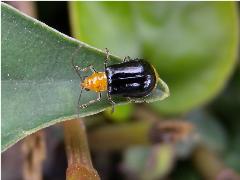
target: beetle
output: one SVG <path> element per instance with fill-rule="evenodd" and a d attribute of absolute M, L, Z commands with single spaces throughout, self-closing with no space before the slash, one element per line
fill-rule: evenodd
<path fill-rule="evenodd" d="M 101 100 L 102 92 L 107 91 L 107 97 L 112 106 L 112 112 L 114 111 L 114 107 L 115 103 L 112 98 L 112 96 L 119 96 L 126 97 L 130 101 L 134 101 L 140 98 L 144 98 L 150 95 L 152 91 L 156 88 L 158 80 L 158 73 L 152 65 L 146 61 L 142 59 L 132 59 L 128 56 L 124 58 L 123 62 L 116 64 L 108 65 L 108 61 L 110 60 L 109 55 L 109 51 L 106 47 L 106 56 L 104 64 L 104 72 L 99 72 L 94 69 L 93 65 L 90 65 L 81 69 L 79 65 L 74 65 L 72 57 L 72 65 L 74 69 L 80 78 L 81 81 L 80 86 L 81 89 L 78 101 L 78 107 L 81 109 L 85 108 L 90 105 L 96 102 Z M 89 91 L 93 91 L 98 94 L 97 98 L 88 102 L 84 104 L 80 104 L 81 95 L 83 90 Z M 89 70 L 93 73 L 89 76 L 84 78 L 83 79 L 81 73 L 88 71 Z"/>

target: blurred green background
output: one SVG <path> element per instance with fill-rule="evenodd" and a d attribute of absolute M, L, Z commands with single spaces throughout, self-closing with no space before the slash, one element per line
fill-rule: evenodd
<path fill-rule="evenodd" d="M 25 12 L 32 8 L 31 15 L 61 32 L 101 49 L 108 48 L 112 53 L 122 57 L 129 56 L 133 58 L 139 57 L 147 60 L 155 66 L 161 78 L 169 85 L 171 96 L 164 101 L 145 105 L 137 105 L 131 104 L 124 106 L 117 107 L 114 115 L 107 111 L 98 115 L 89 117 L 86 122 L 91 132 L 98 128 L 103 128 L 104 132 L 116 127 L 126 126 L 139 121 L 151 121 L 152 116 L 161 121 L 183 120 L 190 123 L 196 130 L 183 141 L 173 144 L 163 142 L 141 147 L 132 146 L 113 151 L 103 152 L 97 146 L 92 152 L 94 165 L 103 179 L 211 179 L 211 177 L 225 177 L 238 179 L 234 176 L 240 173 L 240 81 L 239 50 L 239 3 L 231 2 L 33 2 L 29 4 L 21 2 L 10 2 L 10 4 Z M 66 160 L 61 129 L 57 126 L 46 129 L 47 157 L 44 163 L 43 175 L 44 179 L 65 179 Z M 2 154 L 2 179 L 20 179 L 22 172 L 10 173 L 21 160 L 14 157 L 20 150 L 21 142 Z M 134 127 L 124 131 L 125 135 L 120 133 L 113 141 L 120 141 L 123 136 L 139 133 Z M 111 139 L 107 142 L 98 142 L 100 147 L 111 143 Z M 146 113 L 140 117 L 136 116 L 140 112 Z M 109 127 L 105 131 L 104 127 Z"/>

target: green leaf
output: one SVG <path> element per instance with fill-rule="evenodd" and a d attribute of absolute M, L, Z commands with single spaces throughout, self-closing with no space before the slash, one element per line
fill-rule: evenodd
<path fill-rule="evenodd" d="M 139 56 L 143 56 L 151 62 L 157 69 L 161 77 L 168 83 L 171 90 L 171 97 L 161 103 L 155 103 L 151 104 L 157 111 L 167 114 L 172 114 L 183 113 L 206 103 L 216 96 L 224 86 L 230 75 L 235 65 L 238 46 L 238 22 L 237 5 L 233 2 L 132 2 L 71 2 L 70 7 L 70 12 L 73 28 L 73 32 L 82 40 L 97 47 L 102 48 L 107 45 L 117 54 L 126 56 L 127 55 L 134 57 Z"/>
<path fill-rule="evenodd" d="M 135 175 L 133 179 L 151 180 L 156 179 L 162 179 L 171 169 L 173 165 L 174 156 L 174 150 L 172 146 L 168 144 L 158 144 L 149 147 L 145 147 L 137 146 L 130 148 L 125 151 L 123 159 L 123 163 L 122 165 L 124 170 L 131 175 Z"/>
<path fill-rule="evenodd" d="M 108 46 L 114 54 L 118 54 L 123 57 L 128 55 L 137 57 L 139 54 L 140 43 L 136 42 L 137 36 L 135 29 L 135 25 L 132 21 L 133 16 L 131 4 L 126 2 L 81 2 L 71 1 L 69 10 L 71 23 L 72 32 L 74 37 L 102 49 Z"/>
<path fill-rule="evenodd" d="M 201 110 L 197 110 L 192 112 L 187 115 L 186 120 L 194 124 L 195 129 L 195 133 L 197 133 L 199 137 L 195 140 L 205 145 L 208 147 L 212 150 L 220 153 L 225 151 L 223 150 L 226 150 L 228 144 L 227 141 L 227 135 L 223 125 L 220 123 L 220 119 L 217 118 L 210 114 L 206 112 Z"/>
<path fill-rule="evenodd" d="M 134 111 L 134 105 L 132 104 L 124 104 L 126 105 L 116 107 L 114 111 L 114 112 L 113 114 L 111 109 L 112 108 L 110 108 L 104 112 L 107 117 L 111 118 L 112 121 L 116 123 L 120 123 L 127 122 L 133 113 Z"/>
<path fill-rule="evenodd" d="M 1 149 L 4 150 L 26 136 L 42 128 L 52 125 L 56 123 L 76 117 L 77 109 L 77 103 L 80 90 L 79 86 L 80 80 L 72 67 L 71 58 L 74 58 L 74 63 L 83 67 L 92 64 L 96 70 L 101 71 L 104 69 L 103 63 L 105 58 L 105 53 L 95 48 L 66 36 L 38 21 L 22 14 L 13 8 L 1 2 L 1 15 L 2 19 L 1 24 L 2 29 L 1 34 L 2 39 L 1 43 L 2 51 L 2 90 L 2 144 Z M 102 111 L 110 106 L 105 94 L 102 100 L 80 111 L 80 117 L 88 116 Z M 148 102 L 164 99 L 169 94 L 167 85 L 160 80 L 157 89 L 145 100 Z M 85 92 L 82 97 L 81 101 L 86 102 L 97 97 L 95 93 Z M 111 63 L 117 63 L 120 59 L 111 55 Z M 115 100 L 118 104 L 128 102 L 125 100 L 117 98 Z"/>

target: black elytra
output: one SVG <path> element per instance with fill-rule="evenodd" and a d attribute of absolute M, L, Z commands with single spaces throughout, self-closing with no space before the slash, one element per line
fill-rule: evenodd
<path fill-rule="evenodd" d="M 155 87 L 156 85 L 157 79 L 157 75 L 153 67 L 146 61 L 142 59 L 134 59 L 136 60 L 132 60 L 125 62 L 120 63 L 118 64 L 110 65 L 106 67 L 106 73 L 108 84 L 108 93 L 111 95 L 119 95 L 125 97 L 139 98 L 144 97 L 149 95 Z"/>

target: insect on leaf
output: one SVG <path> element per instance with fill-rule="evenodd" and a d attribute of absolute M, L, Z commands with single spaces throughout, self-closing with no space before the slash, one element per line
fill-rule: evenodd
<path fill-rule="evenodd" d="M 103 63 L 105 58 L 105 53 L 84 43 L 80 42 L 61 33 L 36 20 L 25 15 L 13 8 L 1 2 L 1 15 L 2 19 L 1 24 L 2 28 L 1 35 L 2 39 L 1 43 L 2 49 L 2 107 L 2 143 L 1 150 L 3 151 L 26 136 L 50 125 L 76 117 L 77 109 L 77 103 L 80 90 L 79 86 L 80 80 L 73 68 L 71 62 L 71 58 L 74 58 L 74 64 L 84 67 L 92 64 L 98 72 L 104 69 Z M 105 95 L 101 101 L 81 110 L 79 116 L 82 117 L 91 115 L 102 111 L 111 106 Z M 153 94 L 145 100 L 150 102 L 165 98 L 169 94 L 167 86 L 162 80 Z M 96 93 L 87 92 L 83 94 L 81 101 L 85 102 L 96 98 Z M 111 63 L 116 63 L 120 62 L 120 58 L 111 55 Z M 122 103 L 128 103 L 125 101 L 116 99 L 117 104 Z"/>

